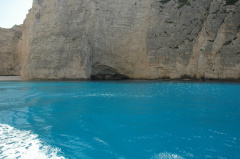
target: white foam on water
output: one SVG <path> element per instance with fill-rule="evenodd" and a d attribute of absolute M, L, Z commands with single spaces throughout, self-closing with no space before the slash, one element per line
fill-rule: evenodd
<path fill-rule="evenodd" d="M 106 146 L 109 146 L 109 144 L 101 139 L 97 137 L 94 137 L 94 141 L 95 140 L 100 143 Z"/>
<path fill-rule="evenodd" d="M 115 97 L 116 95 L 115 94 L 107 93 L 97 94 L 99 93 L 95 93 L 91 94 L 84 95 L 87 97 Z"/>
<path fill-rule="evenodd" d="M 43 143 L 39 138 L 38 140 L 38 135 L 34 134 L 33 134 L 29 131 L 22 131 L 5 124 L 0 124 L 0 158 L 7 158 L 14 159 L 12 158 L 27 159 L 64 159 L 64 157 L 59 155 L 60 151 L 58 148 L 52 148 L 51 146 L 45 145 Z"/>
<path fill-rule="evenodd" d="M 166 152 L 162 153 L 156 154 L 150 159 L 182 159 L 184 158 L 176 154 L 173 154 Z"/>

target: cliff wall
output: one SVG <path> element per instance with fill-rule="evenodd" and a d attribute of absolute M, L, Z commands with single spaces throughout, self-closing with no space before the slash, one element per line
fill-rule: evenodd
<path fill-rule="evenodd" d="M 127 78 L 136 79 L 157 79 L 161 78 L 180 79 L 184 78 L 201 79 L 240 79 L 240 1 L 232 0 L 202 0 L 200 1 L 192 0 L 79 0 L 34 0 L 33 7 L 29 13 L 24 23 L 23 30 L 23 34 L 18 44 L 18 49 L 21 56 L 21 75 L 26 78 L 31 79 L 121 79 Z"/>
<path fill-rule="evenodd" d="M 18 51 L 17 50 L 17 45 L 21 37 L 22 33 L 22 26 L 15 26 L 11 29 L 8 29 L 0 28 L 0 76 L 19 75 L 20 75 L 20 69 L 21 69 Z"/>

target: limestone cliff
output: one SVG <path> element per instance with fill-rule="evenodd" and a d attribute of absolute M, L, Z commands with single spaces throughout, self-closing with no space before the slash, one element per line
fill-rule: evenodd
<path fill-rule="evenodd" d="M 22 38 L 18 44 L 22 64 L 21 75 L 27 79 L 105 79 L 111 78 L 116 79 L 128 78 L 135 79 L 157 79 L 162 78 L 179 79 L 183 78 L 202 79 L 240 79 L 240 0 L 234 0 L 122 0 L 34 0 L 33 7 L 29 13 L 24 23 Z"/>
<path fill-rule="evenodd" d="M 20 38 L 22 34 L 22 26 L 15 26 L 11 29 L 8 29 L 0 28 L 0 76 L 19 75 L 20 75 L 20 71 L 21 67 L 20 64 L 19 55 L 17 51 L 17 45 Z"/>

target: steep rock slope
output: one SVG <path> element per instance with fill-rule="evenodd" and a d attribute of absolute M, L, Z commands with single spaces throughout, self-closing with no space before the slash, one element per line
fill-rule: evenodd
<path fill-rule="evenodd" d="M 22 38 L 18 45 L 21 53 L 22 68 L 21 75 L 26 78 L 33 79 L 105 79 L 109 78 L 118 79 L 126 78 L 141 79 L 151 79 L 166 78 L 177 79 L 182 78 L 205 79 L 239 79 L 240 77 L 240 7 L 240 1 L 218 0 L 203 0 L 201 1 L 191 0 L 93 0 L 34 0 L 33 7 L 25 20 Z"/>
<path fill-rule="evenodd" d="M 19 40 L 20 40 L 22 33 L 22 26 L 15 26 L 11 29 L 8 29 L 0 28 L 0 76 L 1 76 L 20 75 L 20 71 L 21 67 L 20 64 L 19 55 L 17 51 L 17 45 Z"/>
<path fill-rule="evenodd" d="M 90 52 L 87 40 L 84 36 L 86 29 L 83 16 L 80 12 L 74 14 L 74 8 L 80 5 L 80 1 L 62 1 L 52 0 L 48 1 L 38 0 L 33 1 L 33 6 L 24 23 L 24 31 L 19 46 L 22 57 L 21 59 L 22 63 L 21 75 L 26 78 L 35 79 L 73 79 L 88 78 L 90 73 L 89 69 L 91 68 L 88 63 Z"/>

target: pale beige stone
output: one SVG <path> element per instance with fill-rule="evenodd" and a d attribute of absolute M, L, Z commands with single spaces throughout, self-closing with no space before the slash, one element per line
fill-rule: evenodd
<path fill-rule="evenodd" d="M 70 0 L 66 1 L 52 0 L 34 0 L 33 7 L 28 14 L 23 26 L 23 33 L 21 39 L 17 44 L 20 57 L 22 78 L 31 79 L 106 79 L 110 78 L 115 79 L 159 79 L 163 78 L 178 79 L 240 79 L 240 40 L 239 36 L 240 32 L 240 1 L 233 5 L 225 5 L 225 1 L 214 0 L 212 1 L 199 1 L 189 0 L 190 4 L 179 8 L 179 2 L 172 0 L 166 4 L 158 0 Z"/>
<path fill-rule="evenodd" d="M 18 42 L 21 37 L 22 33 L 22 26 L 14 26 L 13 28 L 9 29 L 0 28 L 0 76 L 21 75 L 20 74 L 20 69 L 21 69 L 17 45 Z"/>

